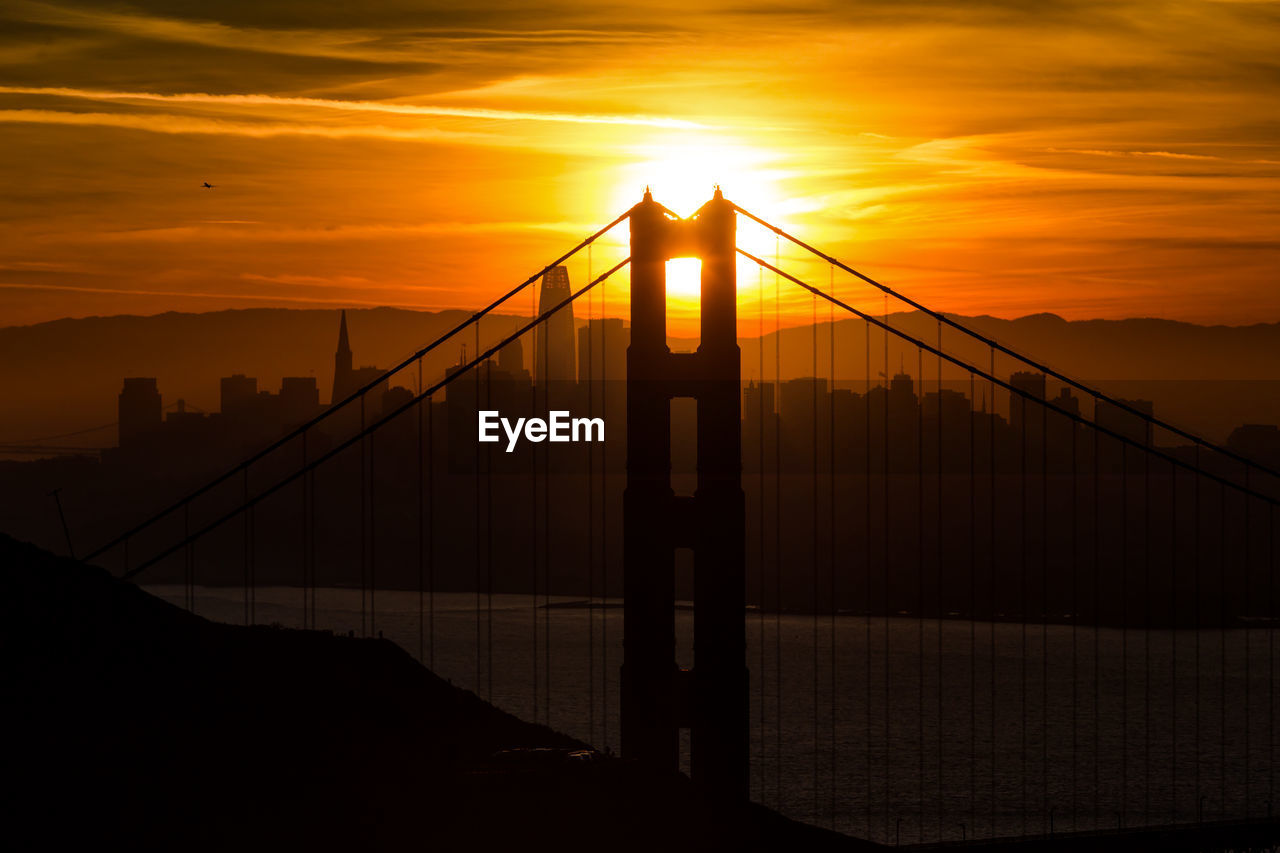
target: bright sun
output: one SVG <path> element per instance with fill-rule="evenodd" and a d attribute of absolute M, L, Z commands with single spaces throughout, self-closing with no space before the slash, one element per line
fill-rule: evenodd
<path fill-rule="evenodd" d="M 666 269 L 668 298 L 683 303 L 697 303 L 700 295 L 701 260 L 697 258 L 677 258 L 667 262 Z"/>
<path fill-rule="evenodd" d="M 768 150 L 747 145 L 736 139 L 710 134 L 691 136 L 687 133 L 662 138 L 634 147 L 631 161 L 624 169 L 617 183 L 620 192 L 613 209 L 623 209 L 637 202 L 644 187 L 650 187 L 654 198 L 680 216 L 690 216 L 712 196 L 715 186 L 720 186 L 727 198 L 768 219 L 776 216 L 781 208 L 782 197 L 778 185 L 782 173 L 773 165 L 781 156 Z M 700 287 L 701 261 L 692 258 L 671 260 L 667 266 L 669 308 L 676 314 L 696 313 Z M 762 230 L 739 218 L 739 246 L 757 253 L 772 252 L 773 237 L 755 233 Z"/>

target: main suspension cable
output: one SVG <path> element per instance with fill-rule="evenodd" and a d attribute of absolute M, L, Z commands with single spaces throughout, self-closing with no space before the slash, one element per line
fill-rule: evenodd
<path fill-rule="evenodd" d="M 935 311 L 851 267 L 737 205 L 731 203 L 734 210 L 818 257 L 911 307 L 953 328 L 991 348 L 1017 359 L 1024 364 L 1093 397 L 1102 400 L 1126 413 L 1236 461 L 1280 479 L 1279 471 L 1237 454 L 1227 448 L 1168 423 L 1118 398 L 1114 398 L 977 332 L 940 312 Z"/>
<path fill-rule="evenodd" d="M 285 486 L 337 455 L 387 424 L 422 400 L 427 398 L 449 385 L 453 380 L 495 355 L 502 348 L 600 284 L 613 274 L 630 263 L 629 256 L 561 301 L 472 359 L 456 371 L 446 376 L 381 418 L 311 461 L 308 465 L 293 472 L 266 489 L 245 500 L 244 504 L 231 510 L 206 524 L 190 535 L 122 574 L 120 579 L 128 580 L 182 548 L 190 541 L 195 541 L 235 517 L 242 511 L 259 503 Z"/>
<path fill-rule="evenodd" d="M 892 328 L 887 322 L 877 319 L 805 282 L 739 247 L 738 253 L 806 290 L 813 292 L 851 313 L 862 318 L 904 341 L 937 356 L 962 369 L 973 369 L 979 376 L 998 385 L 1023 400 L 1036 400 L 1033 394 L 968 363 L 959 358 L 938 350 L 928 343 L 900 330 Z M 1188 470 L 1198 470 L 1200 476 L 1239 493 L 1253 497 L 1274 506 L 1280 505 L 1280 500 L 1234 482 L 1216 474 L 1199 469 L 1169 453 L 1146 445 L 1121 432 L 1090 421 L 1077 414 L 1063 409 L 1063 415 L 1102 434 L 1118 440 L 1127 446 L 1136 447 Z M 1196 448 L 1203 447 L 1214 449 L 1209 444 L 1196 444 Z M 1096 399 L 1106 399 L 1099 394 Z"/>
<path fill-rule="evenodd" d="M 87 562 L 118 545 L 244 470 L 331 416 L 341 409 L 393 377 L 404 368 L 425 356 L 493 311 L 540 279 L 551 269 L 567 260 L 630 217 L 631 209 L 625 212 L 485 307 L 474 313 L 442 335 L 374 378 L 339 402 L 334 403 L 314 417 L 295 428 L 245 459 L 229 470 L 104 544 L 84 557 L 82 561 Z"/>

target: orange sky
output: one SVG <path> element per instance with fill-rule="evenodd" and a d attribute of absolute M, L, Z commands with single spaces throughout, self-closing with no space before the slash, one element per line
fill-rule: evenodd
<path fill-rule="evenodd" d="M 1233 324 L 1280 320 L 1280 59 L 1280 4 L 1241 2 L 939 2 L 652 4 L 624 12 L 585 2 L 472 6 L 389 0 L 358 4 L 289 2 L 56 3 L 9 0 L 0 17 L 0 326 L 75 316 L 274 305 L 478 307 L 638 200 L 646 182 L 677 212 L 688 212 L 720 182 L 728 196 L 937 309 L 1011 317 L 1048 310 L 1069 318 L 1150 316 Z M 595 250 L 596 272 L 626 251 L 621 239 Z M 782 259 L 820 283 L 829 275 L 787 252 Z M 774 241 L 743 229 L 743 241 L 771 256 Z M 755 294 L 752 274 L 743 276 L 744 300 Z M 576 284 L 586 275 L 586 258 L 571 270 Z"/>

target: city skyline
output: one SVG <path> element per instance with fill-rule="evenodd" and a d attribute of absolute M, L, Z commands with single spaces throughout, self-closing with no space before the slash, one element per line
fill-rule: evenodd
<path fill-rule="evenodd" d="M 804 375 L 761 382 L 752 377 L 740 380 L 743 432 L 758 441 L 771 429 L 804 438 L 824 420 L 847 427 L 863 422 L 867 408 L 879 408 L 893 414 L 896 434 L 961 418 L 987 421 L 987 429 L 1007 429 L 1010 436 L 1035 437 L 1041 426 L 1034 416 L 1024 424 L 1027 401 L 1038 400 L 1073 416 L 1084 415 L 1103 428 L 1153 447 L 1158 437 L 1175 440 L 1121 407 L 1127 406 L 1150 417 L 1158 415 L 1151 400 L 1116 398 L 1119 406 L 1100 400 L 1093 411 L 1081 411 L 1080 398 L 1070 386 L 1056 381 L 1051 387 L 1044 373 L 1022 369 L 1007 376 L 1009 385 L 1027 395 L 1025 399 L 987 385 L 913 375 L 902 363 L 897 371 L 861 381 Z M 278 394 L 258 387 L 258 379 L 240 373 L 221 378 L 218 412 L 187 411 L 184 398 L 166 407 L 155 377 L 125 377 L 119 397 L 117 446 L 133 453 L 189 454 L 220 431 L 241 432 L 243 441 L 265 441 L 305 422 L 372 382 L 372 406 L 366 406 L 365 416 L 374 418 L 412 396 L 413 387 L 391 384 L 385 370 L 372 365 L 355 368 L 345 309 L 339 311 L 333 390 L 328 403 L 321 403 L 316 377 L 282 377 Z M 451 430 L 467 441 L 477 407 L 476 389 L 497 387 L 499 392 L 485 391 L 488 406 L 526 407 L 530 388 L 554 395 L 560 405 L 591 405 L 605 395 L 583 389 L 607 383 L 624 388 L 630 329 L 621 318 L 588 318 L 575 325 L 571 314 L 549 331 L 535 333 L 535 361 L 526 369 L 522 340 L 518 337 L 475 369 L 476 381 L 455 386 L 454 396 L 466 414 L 461 418 L 442 393 Z M 1226 447 L 1259 460 L 1280 463 L 1280 428 L 1272 424 L 1241 423 L 1226 438 Z M 557 266 L 540 292 L 541 307 L 546 311 L 569 292 L 568 272 Z M 463 370 L 467 357 L 464 343 L 457 364 L 443 372 L 442 378 Z M 777 425 L 766 426 L 765 419 L 777 418 Z M 222 419 L 218 427 L 210 417 Z"/>

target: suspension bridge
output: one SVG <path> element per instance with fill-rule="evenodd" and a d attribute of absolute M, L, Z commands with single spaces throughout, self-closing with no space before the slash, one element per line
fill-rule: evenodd
<path fill-rule="evenodd" d="M 390 636 L 431 668 L 507 710 L 660 769 L 683 769 L 715 796 L 752 799 L 796 818 L 880 843 L 929 845 L 993 841 L 1111 846 L 1147 843 L 1204 850 L 1275 845 L 1275 523 L 1280 474 L 987 337 L 885 285 L 723 197 L 719 190 L 693 217 L 681 218 L 646 194 L 642 201 L 477 312 L 287 434 L 85 556 L 212 618 Z M 534 416 L 565 408 L 605 419 L 608 442 L 566 447 L 532 442 L 514 454 L 473 439 L 478 410 Z M 502 357 L 575 309 L 586 314 L 576 376 L 523 381 L 499 370 Z M 667 262 L 686 256 L 702 260 L 698 349 L 681 353 L 669 347 Z M 585 254 L 586 282 L 536 306 L 537 284 Z M 591 249 L 626 223 L 630 255 L 596 272 Z M 423 374 L 433 352 L 466 344 L 473 348 L 439 379 Z M 772 260 L 738 244 L 739 226 L 761 229 L 776 246 Z M 628 330 L 610 313 L 620 274 L 627 275 Z M 494 335 L 494 318 L 523 312 L 529 317 Z M 738 278 L 745 263 L 758 269 L 754 295 Z M 803 359 L 782 344 L 788 332 L 805 343 Z M 759 340 L 746 357 L 739 340 L 754 330 Z M 522 350 L 547 358 L 546 340 Z M 784 326 L 801 309 L 809 324 Z M 804 265 L 783 264 L 784 248 Z"/>

